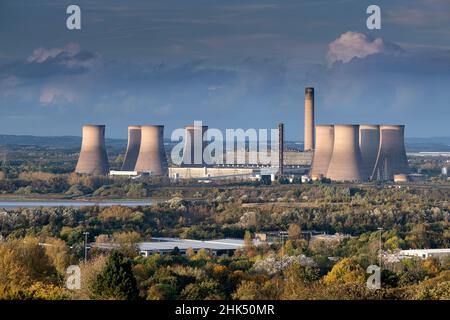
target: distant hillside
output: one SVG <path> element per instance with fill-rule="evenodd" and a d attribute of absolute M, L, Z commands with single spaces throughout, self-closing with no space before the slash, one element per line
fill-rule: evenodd
<path fill-rule="evenodd" d="M 450 145 L 450 137 L 434 137 L 424 138 L 412 137 L 409 137 L 405 138 L 406 143 L 424 143 L 439 144 Z"/>
<path fill-rule="evenodd" d="M 411 152 L 412 151 L 431 151 L 450 152 L 450 137 L 438 137 L 420 138 L 412 137 L 410 138 L 405 138 L 405 142 L 407 151 Z"/>
<path fill-rule="evenodd" d="M 21 135 L 0 135 L 0 145 L 31 145 L 40 146 L 77 147 L 81 145 L 81 137 L 75 136 L 43 136 Z M 122 145 L 127 143 L 127 141 L 122 139 L 106 139 L 106 145 Z"/>
<path fill-rule="evenodd" d="M 21 135 L 0 135 L 0 145 L 46 146 L 65 147 L 71 148 L 80 146 L 81 142 L 81 137 L 75 136 L 43 136 Z M 445 151 L 450 152 L 450 137 L 439 137 L 421 138 L 411 137 L 405 139 L 406 148 L 408 152 L 427 151 Z M 109 146 L 123 146 L 127 143 L 126 139 L 110 139 L 107 138 L 105 143 Z M 302 143 L 294 141 L 286 141 L 286 148 L 295 149 L 301 148 Z M 166 144 L 171 142 L 167 139 L 165 139 Z"/>

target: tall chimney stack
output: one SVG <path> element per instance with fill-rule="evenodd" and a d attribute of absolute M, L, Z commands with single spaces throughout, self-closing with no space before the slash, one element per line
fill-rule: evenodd
<path fill-rule="evenodd" d="M 278 135 L 279 141 L 279 155 L 278 153 L 279 161 L 279 170 L 278 174 L 281 176 L 284 175 L 284 125 L 283 123 L 279 123 L 278 127 L 279 133 L 279 137 Z"/>
<path fill-rule="evenodd" d="M 304 129 L 304 151 L 310 151 L 314 150 L 314 144 L 315 140 L 314 133 L 314 88 L 308 86 L 305 90 L 305 106 Z"/>

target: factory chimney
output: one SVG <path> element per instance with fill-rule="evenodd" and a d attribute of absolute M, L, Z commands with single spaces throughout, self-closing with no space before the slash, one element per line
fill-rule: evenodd
<path fill-rule="evenodd" d="M 105 144 L 105 125 L 84 125 L 82 131 L 82 143 L 79 157 L 75 172 L 82 174 L 99 175 L 106 175 L 109 171 L 109 166 Z"/>
<path fill-rule="evenodd" d="M 314 133 L 314 88 L 308 86 L 305 90 L 305 98 L 304 113 L 305 111 L 304 120 L 304 151 L 309 151 L 314 150 L 314 144 L 315 140 Z"/>
<path fill-rule="evenodd" d="M 136 163 L 139 153 L 141 141 L 141 127 L 136 125 L 128 126 L 128 141 L 126 153 L 124 161 L 122 167 L 121 171 L 134 171 L 135 169 Z"/>
<path fill-rule="evenodd" d="M 140 172 L 150 172 L 155 176 L 167 175 L 168 169 L 166 156 L 164 148 L 164 143 L 163 139 L 164 133 L 164 126 L 160 125 L 141 125 L 141 140 L 139 152 L 134 170 Z"/>
<path fill-rule="evenodd" d="M 278 158 L 279 171 L 278 173 L 281 177 L 284 173 L 284 125 L 283 123 L 279 123 L 278 127 L 279 133 L 278 131 L 279 137 L 279 148 L 278 152 L 279 152 L 278 156 L 279 160 Z"/>

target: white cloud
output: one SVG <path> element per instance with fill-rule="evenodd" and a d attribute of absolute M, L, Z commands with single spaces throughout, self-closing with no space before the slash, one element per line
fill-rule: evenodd
<path fill-rule="evenodd" d="M 102 65 L 102 60 L 99 54 L 81 49 L 79 45 L 75 43 L 70 43 L 65 46 L 60 48 L 45 48 L 41 47 L 34 50 L 32 54 L 27 59 L 27 64 L 54 64 L 55 67 L 61 67 L 64 69 L 78 69 L 91 70 Z"/>
<path fill-rule="evenodd" d="M 69 103 L 73 102 L 75 98 L 75 94 L 72 92 L 58 88 L 50 86 L 44 88 L 40 96 L 39 100 L 41 104 L 45 105 L 60 104 Z"/>
<path fill-rule="evenodd" d="M 32 54 L 28 57 L 27 61 L 30 63 L 43 63 L 49 59 L 54 58 L 63 53 L 70 57 L 74 56 L 80 52 L 80 48 L 78 44 L 74 43 L 70 43 L 65 46 L 61 48 L 54 48 L 46 49 L 41 47 L 34 50 Z"/>
<path fill-rule="evenodd" d="M 340 61 L 344 63 L 350 62 L 354 58 L 364 58 L 370 55 L 381 53 L 392 53 L 401 51 L 401 48 L 396 45 L 386 42 L 381 38 L 373 38 L 364 34 L 356 32 L 348 31 L 331 43 L 329 45 L 329 49 L 327 55 L 327 60 L 330 65 L 337 61 Z"/>

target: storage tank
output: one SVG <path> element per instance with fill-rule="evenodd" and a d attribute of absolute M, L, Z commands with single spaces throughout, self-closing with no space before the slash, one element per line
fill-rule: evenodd
<path fill-rule="evenodd" d="M 136 165 L 134 170 L 140 172 L 151 172 L 151 174 L 156 176 L 167 175 L 168 171 L 167 161 L 165 152 L 163 139 L 164 135 L 164 125 L 141 125 L 141 140 L 139 153 L 137 158 Z"/>
<path fill-rule="evenodd" d="M 335 181 L 362 181 L 366 179 L 362 170 L 362 162 L 359 144 L 359 125 L 334 125 L 334 137 L 333 150 L 329 166 L 327 173 L 327 177 Z"/>
<path fill-rule="evenodd" d="M 94 125 L 90 124 L 88 125 L 84 125 L 82 129 L 82 143 L 79 158 L 76 167 L 75 172 L 82 174 L 99 175 L 106 175 L 109 171 L 109 166 L 105 144 L 105 125 Z"/>

